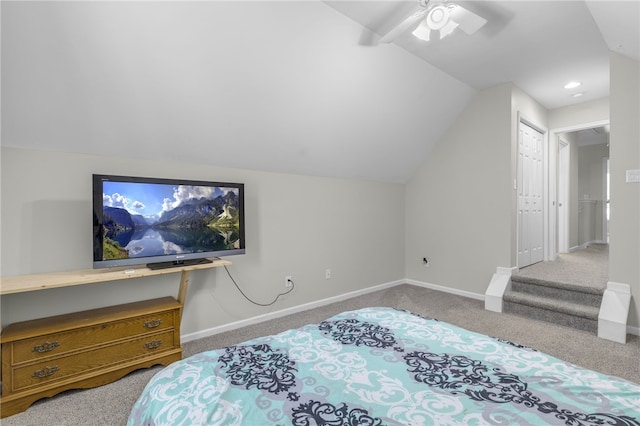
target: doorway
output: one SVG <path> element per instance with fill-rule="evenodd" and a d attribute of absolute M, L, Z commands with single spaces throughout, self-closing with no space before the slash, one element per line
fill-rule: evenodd
<path fill-rule="evenodd" d="M 610 215 L 610 199 L 608 189 L 608 166 L 609 126 L 608 120 L 569 128 L 557 129 L 550 132 L 549 145 L 549 193 L 547 219 L 551 224 L 555 222 L 555 226 L 550 226 L 546 235 L 548 243 L 545 247 L 550 255 L 545 260 L 555 260 L 559 253 L 569 253 L 594 243 L 609 243 L 608 234 L 608 219 Z M 588 207 L 595 207 L 587 212 Z M 595 221 L 589 224 L 588 219 Z"/>

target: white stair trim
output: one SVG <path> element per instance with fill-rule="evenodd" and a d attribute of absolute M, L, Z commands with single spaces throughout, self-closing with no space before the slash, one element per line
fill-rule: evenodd
<path fill-rule="evenodd" d="M 603 296 L 598 318 L 598 337 L 621 343 L 626 343 L 627 323 L 631 297 L 631 289 L 629 284 L 613 282 L 609 281 Z"/>
<path fill-rule="evenodd" d="M 512 274 L 518 271 L 518 267 L 497 267 L 496 272 L 493 276 L 485 293 L 485 309 L 491 311 L 499 313 L 503 313 L 503 298 L 504 294 L 510 287 Z"/>

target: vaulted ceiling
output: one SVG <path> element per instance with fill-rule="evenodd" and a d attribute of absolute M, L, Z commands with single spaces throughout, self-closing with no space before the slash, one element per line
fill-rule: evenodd
<path fill-rule="evenodd" d="M 227 167 L 395 182 L 406 181 L 479 89 L 511 81 L 549 109 L 608 96 L 608 50 L 615 50 L 638 60 L 638 1 L 461 1 L 490 22 L 475 35 L 455 34 L 437 42 L 421 42 L 407 33 L 390 44 L 380 45 L 376 40 L 416 6 L 415 2 L 347 1 L 56 2 L 2 1 L 2 146 L 202 163 Z M 581 98 L 573 98 L 561 85 L 574 78 L 583 82 Z"/>
<path fill-rule="evenodd" d="M 395 44 L 476 89 L 482 89 L 511 81 L 533 97 L 547 109 L 551 109 L 608 96 L 609 84 L 608 49 L 621 52 L 638 59 L 640 48 L 640 1 L 478 1 L 457 1 L 456 3 L 488 20 L 479 31 L 470 36 L 458 29 L 441 40 L 423 41 L 413 36 L 410 29 L 394 40 Z M 371 31 L 370 36 L 362 35 L 361 44 L 376 45 L 376 34 L 385 34 L 411 13 L 422 8 L 419 1 L 328 1 L 330 5 Z M 574 90 L 563 90 L 563 85 L 572 80 L 580 81 L 582 85 Z"/>

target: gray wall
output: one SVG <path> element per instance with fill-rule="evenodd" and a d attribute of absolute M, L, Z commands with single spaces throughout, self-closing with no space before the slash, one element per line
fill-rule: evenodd
<path fill-rule="evenodd" d="M 610 246 L 610 268 L 609 277 L 611 281 L 630 284 L 632 293 L 632 305 L 628 324 L 638 327 L 640 323 L 640 183 L 626 183 L 626 170 L 640 169 L 640 128 L 637 121 L 640 116 L 640 69 L 639 62 L 615 53 L 610 53 L 611 69 L 611 93 L 610 97 L 611 111 L 610 153 L 611 197 Z"/>
<path fill-rule="evenodd" d="M 406 192 L 407 232 L 407 254 L 406 267 L 407 277 L 414 280 L 441 285 L 476 294 L 483 294 L 497 266 L 508 267 L 516 263 L 515 209 L 516 196 L 513 184 L 516 174 L 516 152 L 518 119 L 522 117 L 541 127 L 546 126 L 546 111 L 514 85 L 504 84 L 480 92 L 472 101 L 408 183 Z M 429 268 L 423 267 L 422 260 L 426 256 L 432 260 Z"/>
<path fill-rule="evenodd" d="M 151 161 L 9 148 L 2 148 L 1 166 L 2 214 L 2 276 L 91 268 L 92 245 L 91 173 L 100 173 L 244 182 L 246 186 L 246 225 L 247 255 L 228 257 L 233 263 L 231 273 L 246 293 L 261 303 L 269 302 L 284 289 L 284 276 L 292 275 L 296 285 L 295 291 L 270 308 L 257 307 L 243 299 L 223 269 L 193 272 L 183 320 L 183 335 L 385 283 L 404 277 L 404 185 L 356 180 L 325 178 L 218 168 L 188 163 Z M 26 319 L 163 296 L 177 294 L 179 274 L 167 276 L 39 291 L 2 297 L 2 324 Z M 326 268 L 332 268 L 333 278 L 326 280 L 324 274 Z"/>
<path fill-rule="evenodd" d="M 511 193 L 510 180 L 511 166 L 510 147 L 511 127 L 508 118 L 511 114 L 511 85 L 507 84 L 481 91 L 470 103 L 437 146 L 432 150 L 424 163 L 406 186 L 407 242 L 406 275 L 409 279 L 430 283 L 479 294 L 483 294 L 496 266 L 509 265 L 511 256 L 510 249 Z M 428 257 L 432 261 L 428 269 L 423 266 L 422 257 Z"/>

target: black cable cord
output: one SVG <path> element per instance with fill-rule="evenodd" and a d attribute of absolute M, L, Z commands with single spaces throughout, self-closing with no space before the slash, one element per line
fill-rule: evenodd
<path fill-rule="evenodd" d="M 265 307 L 270 306 L 276 303 L 280 297 L 292 292 L 295 287 L 293 280 L 290 280 L 291 284 L 291 288 L 287 291 L 283 293 L 278 294 L 272 302 L 265 304 L 253 301 L 252 299 L 247 296 L 239 286 L 235 280 L 232 276 L 229 270 L 225 264 L 224 266 L 225 270 L 236 287 L 241 294 L 250 302 L 256 305 Z"/>

